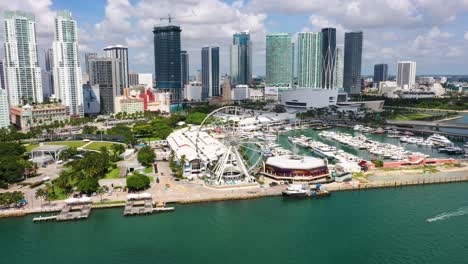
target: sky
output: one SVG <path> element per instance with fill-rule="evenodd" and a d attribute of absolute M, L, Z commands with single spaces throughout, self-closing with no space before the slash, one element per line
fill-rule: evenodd
<path fill-rule="evenodd" d="M 389 74 L 394 74 L 397 60 L 413 60 L 417 62 L 417 74 L 468 74 L 468 0 L 244 0 L 68 0 L 20 0 L 10 1 L 2 0 L 0 4 L 0 16 L 3 20 L 3 10 L 20 10 L 35 13 L 38 48 L 40 52 L 51 47 L 53 38 L 53 19 L 57 10 L 66 9 L 71 11 L 79 26 L 79 45 L 82 61 L 85 52 L 93 52 L 102 53 L 104 46 L 120 44 L 128 46 L 129 54 L 130 72 L 154 72 L 153 36 L 152 29 L 154 25 L 167 25 L 167 20 L 160 20 L 170 14 L 174 17 L 173 23 L 182 28 L 182 49 L 187 50 L 190 57 L 190 74 L 195 75 L 196 70 L 201 68 L 201 47 L 206 46 L 219 46 L 221 55 L 221 73 L 229 72 L 229 47 L 234 33 L 249 30 L 253 44 L 253 75 L 265 75 L 265 36 L 269 33 L 287 32 L 292 34 L 295 39 L 298 32 L 312 31 L 316 32 L 325 27 L 337 27 L 337 45 L 343 45 L 345 31 L 363 31 L 364 35 L 362 75 L 372 74 L 374 63 L 389 63 Z M 0 43 L 3 42 L 3 23 L 1 23 Z"/>

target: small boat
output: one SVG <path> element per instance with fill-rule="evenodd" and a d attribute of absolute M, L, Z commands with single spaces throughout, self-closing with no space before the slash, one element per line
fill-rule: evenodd
<path fill-rule="evenodd" d="M 282 195 L 288 197 L 307 197 L 309 193 L 310 189 L 310 188 L 301 184 L 290 184 L 285 191 L 282 192 Z"/>

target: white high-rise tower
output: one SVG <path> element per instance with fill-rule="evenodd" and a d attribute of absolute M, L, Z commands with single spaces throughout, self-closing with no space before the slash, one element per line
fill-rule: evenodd
<path fill-rule="evenodd" d="M 35 20 L 33 14 L 17 11 L 4 11 L 4 39 L 5 61 L 5 80 L 8 91 L 9 104 L 13 106 L 23 105 L 28 102 L 35 102 L 42 103 L 43 97 L 41 71 L 38 60 L 35 26 Z"/>
<path fill-rule="evenodd" d="M 397 65 L 397 86 L 403 89 L 413 89 L 416 81 L 416 62 L 412 61 L 399 61 Z"/>
<path fill-rule="evenodd" d="M 55 33 L 53 45 L 53 70 L 55 94 L 62 104 L 68 108 L 68 113 L 69 115 L 82 117 L 84 113 L 83 103 L 82 78 L 78 52 L 78 41 L 76 21 L 72 19 L 72 14 L 68 11 L 64 10 L 62 11 L 58 11 L 55 20 Z"/>

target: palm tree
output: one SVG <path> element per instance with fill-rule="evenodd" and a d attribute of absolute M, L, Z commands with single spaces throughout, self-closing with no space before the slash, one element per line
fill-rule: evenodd
<path fill-rule="evenodd" d="M 114 144 L 112 145 L 111 146 L 111 150 L 115 153 L 113 154 L 117 156 L 125 152 L 125 146 L 121 144 Z"/>
<path fill-rule="evenodd" d="M 44 189 L 40 188 L 41 189 L 37 189 L 35 193 L 35 197 L 36 199 L 40 198 L 41 200 L 41 209 L 43 206 L 43 198 L 45 197 L 45 193 Z"/>
<path fill-rule="evenodd" d="M 105 192 L 105 190 L 101 185 L 96 191 L 96 193 L 100 195 L 100 202 L 102 202 L 103 198 L 102 200 L 102 196 Z"/>

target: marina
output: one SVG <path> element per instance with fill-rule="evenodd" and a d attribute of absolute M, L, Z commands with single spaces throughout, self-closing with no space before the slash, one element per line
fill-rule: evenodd
<path fill-rule="evenodd" d="M 123 216 L 127 216 L 142 215 L 146 215 L 151 214 L 157 212 L 166 212 L 173 211 L 176 209 L 173 207 L 166 207 L 165 203 L 157 203 L 155 208 L 153 205 L 153 201 L 150 193 L 143 193 L 141 194 L 131 194 L 127 195 L 127 203 L 125 204 Z"/>
<path fill-rule="evenodd" d="M 53 221 L 54 220 L 59 221 L 63 221 L 82 220 L 88 218 L 91 212 L 92 206 L 92 200 L 88 197 L 84 197 L 80 198 L 70 198 L 65 200 L 65 204 L 60 213 L 61 214 L 50 216 L 41 216 L 33 218 L 33 222 Z"/>

